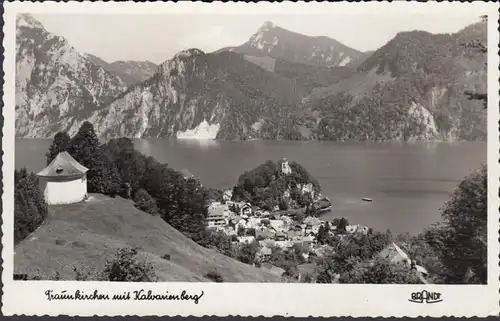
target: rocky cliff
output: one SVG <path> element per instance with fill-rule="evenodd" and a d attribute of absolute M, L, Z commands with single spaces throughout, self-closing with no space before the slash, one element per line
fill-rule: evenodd
<path fill-rule="evenodd" d="M 21 137 L 36 138 L 52 136 L 58 131 L 71 127 L 75 120 L 85 118 L 104 105 L 111 102 L 118 95 L 125 90 L 126 86 L 119 78 L 112 75 L 101 67 L 94 64 L 76 51 L 66 40 L 47 31 L 41 24 L 30 15 L 22 14 L 17 17 L 16 46 L 16 135 Z"/>

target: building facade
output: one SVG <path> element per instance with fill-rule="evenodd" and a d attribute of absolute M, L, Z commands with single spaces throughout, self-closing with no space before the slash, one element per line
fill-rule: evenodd
<path fill-rule="evenodd" d="M 39 187 L 48 205 L 69 204 L 81 202 L 87 198 L 87 168 L 80 164 L 67 152 L 60 152 L 49 165 L 37 174 L 39 182 Z"/>

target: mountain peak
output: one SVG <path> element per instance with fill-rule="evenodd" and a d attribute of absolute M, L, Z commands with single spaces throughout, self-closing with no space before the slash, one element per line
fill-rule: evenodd
<path fill-rule="evenodd" d="M 200 56 L 205 54 L 202 50 L 195 48 L 191 48 L 189 49 L 183 50 L 174 55 L 174 58 L 185 58 L 189 57 Z"/>
<path fill-rule="evenodd" d="M 276 28 L 276 26 L 273 22 L 269 21 L 265 21 L 263 25 L 259 28 L 259 31 L 265 32 L 270 30 L 271 29 Z"/>
<path fill-rule="evenodd" d="M 17 28 L 22 27 L 34 29 L 44 29 L 43 25 L 31 15 L 27 13 L 17 15 L 16 24 Z"/>

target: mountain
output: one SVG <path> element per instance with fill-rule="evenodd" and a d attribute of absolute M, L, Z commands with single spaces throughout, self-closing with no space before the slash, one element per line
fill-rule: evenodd
<path fill-rule="evenodd" d="M 259 57 L 266 56 L 298 63 L 332 67 L 342 66 L 346 66 L 364 56 L 363 53 L 344 45 L 336 40 L 323 36 L 313 37 L 290 31 L 277 26 L 267 20 L 247 42 L 242 45 L 235 47 L 229 47 L 221 49 L 216 52 L 227 51 L 242 53 L 246 55 Z"/>
<path fill-rule="evenodd" d="M 77 115 L 83 116 L 91 113 L 105 104 L 110 102 L 118 95 L 125 90 L 126 86 L 118 77 L 114 76 L 79 53 L 63 38 L 55 35 L 45 30 L 42 24 L 28 14 L 19 14 L 16 21 L 16 136 L 37 138 L 46 137 L 70 126 Z"/>
<path fill-rule="evenodd" d="M 200 138 L 236 139 L 263 138 L 274 139 L 289 138 L 294 128 L 288 128 L 288 119 L 297 111 L 300 98 L 292 81 L 246 60 L 243 55 L 231 52 L 223 52 L 216 54 L 206 54 L 197 49 L 190 49 L 181 52 L 159 66 L 158 72 L 151 78 L 135 86 L 131 87 L 108 106 L 93 113 L 89 118 L 98 135 L 105 137 L 127 136 L 131 137 Z M 70 128 L 70 133 L 76 132 L 78 128 L 76 124 Z"/>
<path fill-rule="evenodd" d="M 44 279 L 53 278 L 58 271 L 62 280 L 75 280 L 74 266 L 80 268 L 85 267 L 102 271 L 107 259 L 111 258 L 118 249 L 126 246 L 139 247 L 139 257 L 151 263 L 160 281 L 211 282 L 206 276 L 209 272 L 218 272 L 225 282 L 280 282 L 280 278 L 269 272 L 240 262 L 212 250 L 200 246 L 175 229 L 158 216 L 153 216 L 135 208 L 133 202 L 119 197 L 111 198 L 98 194 L 90 194 L 87 201 L 75 204 L 55 206 L 49 207 L 49 214 L 42 226 L 14 247 L 14 273 L 40 276 Z"/>
<path fill-rule="evenodd" d="M 208 54 L 196 49 L 184 50 L 160 65 L 152 76 L 153 66 L 146 64 L 140 68 L 143 81 L 137 83 L 123 76 L 126 70 L 137 70 L 138 63 L 108 63 L 94 56 L 77 53 L 64 39 L 48 33 L 39 22 L 26 15 L 18 16 L 16 74 L 16 136 L 28 138 L 48 138 L 63 130 L 73 136 L 86 119 L 94 124 L 97 134 L 104 137 L 144 137 L 216 139 L 290 139 L 347 140 L 484 140 L 486 136 L 486 113 L 480 102 L 468 100 L 464 92 L 468 90 L 486 91 L 486 54 L 461 44 L 472 41 L 486 42 L 486 23 L 477 23 L 453 34 L 432 34 L 421 31 L 401 32 L 382 47 L 372 53 L 360 53 L 326 37 L 309 37 L 285 30 L 267 22 L 242 46 L 224 49 Z M 352 61 L 348 64 L 342 62 L 347 56 Z M 139 71 L 128 74 L 138 77 Z M 127 88 L 126 83 L 135 83 Z"/>
<path fill-rule="evenodd" d="M 85 54 L 86 58 L 95 64 L 100 66 L 110 73 L 120 78 L 123 82 L 129 86 L 131 86 L 146 80 L 152 76 L 157 70 L 158 66 L 150 61 L 118 61 L 109 63 L 96 56 L 87 53 Z"/>
<path fill-rule="evenodd" d="M 487 114 L 481 102 L 468 100 L 464 92 L 468 90 L 486 91 L 486 55 L 472 48 L 468 48 L 462 45 L 473 40 L 486 43 L 486 23 L 478 23 L 453 34 L 431 34 L 423 31 L 401 32 L 384 46 L 376 51 L 359 66 L 356 73 L 328 87 L 315 90 L 307 100 L 304 107 L 301 123 L 308 128 L 316 139 L 347 140 L 412 140 L 416 139 L 437 140 L 486 140 L 486 122 Z"/>

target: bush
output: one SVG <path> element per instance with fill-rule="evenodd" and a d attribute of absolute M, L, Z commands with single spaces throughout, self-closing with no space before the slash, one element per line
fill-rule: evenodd
<path fill-rule="evenodd" d="M 217 283 L 221 283 L 225 281 L 218 271 L 214 270 L 209 272 L 204 276 L 211 280 Z"/>
<path fill-rule="evenodd" d="M 156 204 L 156 202 L 145 190 L 141 188 L 135 193 L 134 197 L 135 207 L 142 211 L 143 211 L 152 215 L 158 215 L 158 208 Z"/>
<path fill-rule="evenodd" d="M 43 222 L 48 212 L 48 208 L 43 196 L 40 192 L 38 186 L 38 181 L 36 177 L 33 173 L 29 174 L 25 171 L 15 171 L 15 178 L 18 180 L 15 186 L 14 197 L 14 240 L 15 244 L 19 243 L 38 228 Z"/>
<path fill-rule="evenodd" d="M 171 259 L 171 255 L 170 254 L 166 254 L 161 257 L 161 258 L 165 260 L 170 260 Z"/>
<path fill-rule="evenodd" d="M 138 252 L 137 248 L 132 248 L 126 247 L 118 250 L 113 258 L 107 261 L 103 274 L 104 279 L 108 281 L 129 282 L 153 282 L 157 280 L 157 277 L 151 264 L 147 262 L 142 261 L 137 258 Z"/>

